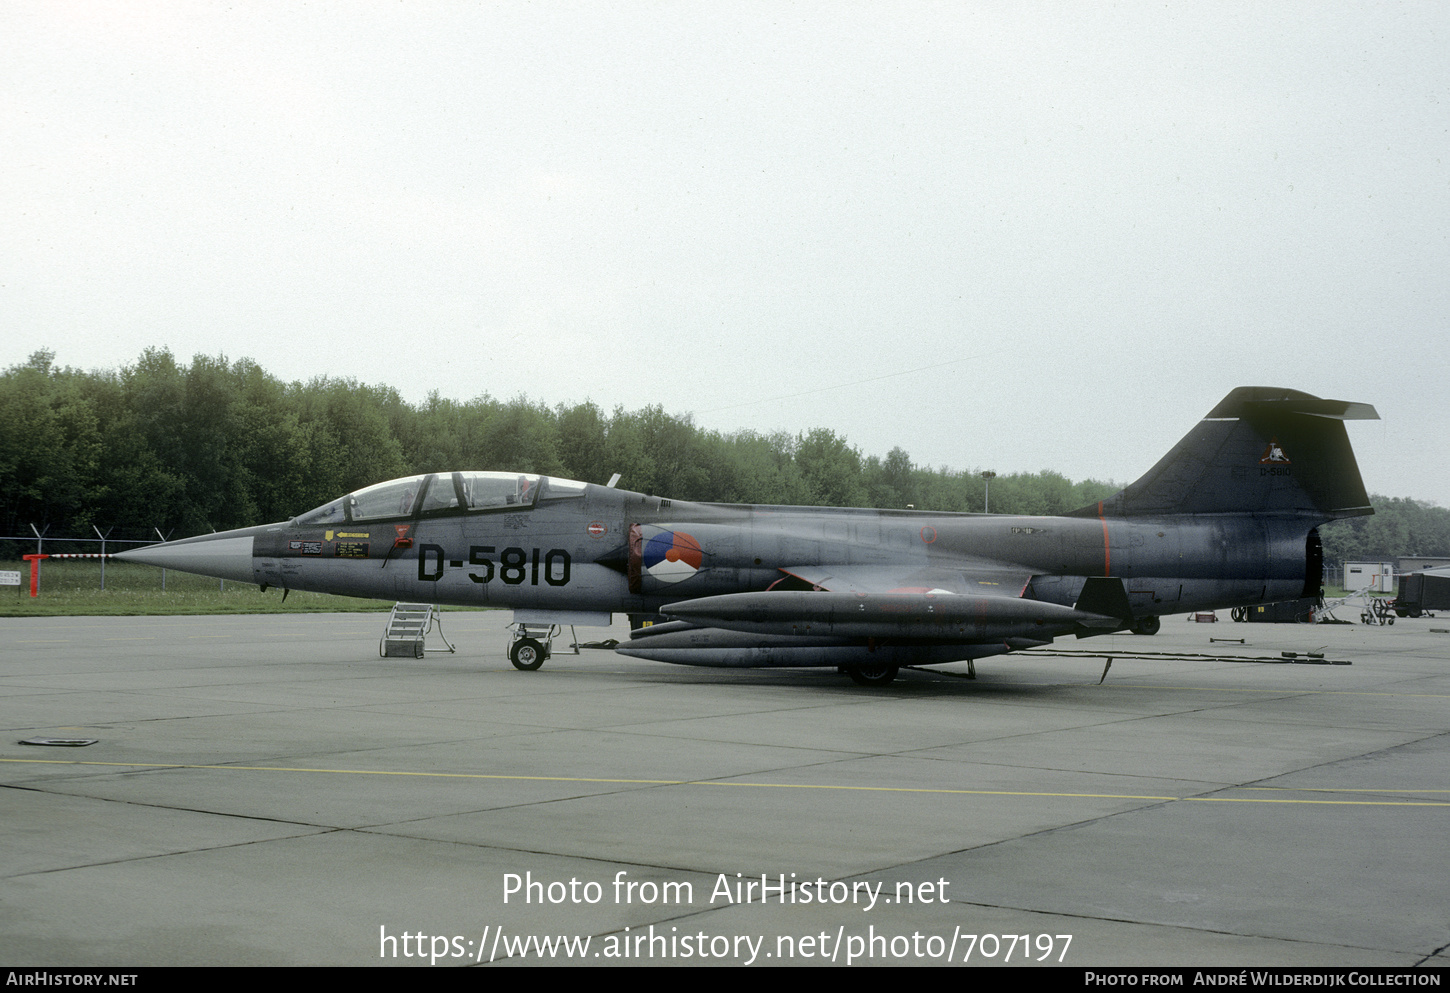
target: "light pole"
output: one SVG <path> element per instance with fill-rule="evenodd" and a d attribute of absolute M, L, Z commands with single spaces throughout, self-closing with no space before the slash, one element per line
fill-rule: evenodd
<path fill-rule="evenodd" d="M 980 474 L 984 481 L 984 514 L 989 513 L 989 493 L 990 479 L 995 478 L 997 474 L 993 471 L 982 471 Z"/>

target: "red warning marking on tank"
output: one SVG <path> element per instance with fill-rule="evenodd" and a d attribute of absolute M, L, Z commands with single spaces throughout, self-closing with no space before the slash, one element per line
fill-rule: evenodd
<path fill-rule="evenodd" d="M 587 530 L 591 537 L 598 538 L 607 533 L 608 529 L 606 525 L 600 521 L 593 521 L 588 526 Z"/>

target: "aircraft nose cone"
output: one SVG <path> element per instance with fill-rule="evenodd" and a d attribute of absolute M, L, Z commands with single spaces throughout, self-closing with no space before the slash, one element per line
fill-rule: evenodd
<path fill-rule="evenodd" d="M 212 577 L 250 583 L 255 581 L 253 566 L 253 534 L 230 532 L 158 544 L 116 553 L 113 557 L 118 560 L 134 562 Z"/>

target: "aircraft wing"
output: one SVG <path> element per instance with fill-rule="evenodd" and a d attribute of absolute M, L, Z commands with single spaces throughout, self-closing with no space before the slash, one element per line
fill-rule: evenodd
<path fill-rule="evenodd" d="M 702 627 L 797 639 L 901 639 L 965 644 L 1002 643 L 1025 639 L 1039 644 L 1051 627 L 1059 632 L 1084 624 L 1100 625 L 1109 619 L 1068 607 L 1020 597 L 1031 575 L 1027 568 L 977 560 L 924 565 L 798 566 L 781 570 L 813 589 L 779 589 L 702 597 L 665 605 L 660 612 L 669 618 Z"/>
<path fill-rule="evenodd" d="M 667 604 L 659 611 L 672 621 L 635 632 L 630 642 L 615 649 L 623 654 L 683 664 L 721 666 L 899 665 L 954 661 L 1049 644 L 1055 635 L 1090 627 L 1117 626 L 1116 619 L 1062 605 L 1021 598 L 1032 572 L 1021 566 L 987 560 L 965 559 L 935 563 L 828 566 L 800 565 L 780 570 L 814 589 L 780 589 L 709 596 Z"/>
<path fill-rule="evenodd" d="M 805 569 L 789 571 L 821 588 L 734 593 L 691 599 L 663 606 L 660 612 L 673 621 L 634 632 L 630 642 L 615 649 L 625 655 L 690 665 L 739 666 L 895 665 L 949 662 L 1048 644 L 1057 635 L 1084 628 L 1118 627 L 1118 619 L 1053 603 L 1019 597 L 1028 577 L 1021 570 L 981 571 L 970 577 L 959 570 L 931 569 L 902 572 L 888 568 L 865 567 L 842 570 Z"/>
<path fill-rule="evenodd" d="M 793 566 L 782 568 L 783 572 L 825 591 L 864 594 L 916 594 L 1020 597 L 1033 573 L 1023 566 L 986 560 L 964 560 L 952 565 L 934 564 L 927 567 L 884 565 L 839 566 Z"/>

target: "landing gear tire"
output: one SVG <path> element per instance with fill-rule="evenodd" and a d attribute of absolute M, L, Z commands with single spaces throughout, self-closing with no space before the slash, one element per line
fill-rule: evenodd
<path fill-rule="evenodd" d="M 1232 620 L 1236 622 L 1246 622 L 1248 619 L 1248 607 L 1233 607 L 1230 612 Z"/>
<path fill-rule="evenodd" d="M 1160 630 L 1161 624 L 1160 618 L 1156 616 L 1149 616 L 1143 618 L 1136 622 L 1132 628 L 1133 634 L 1149 636 L 1154 635 Z"/>
<path fill-rule="evenodd" d="M 548 654 L 538 641 L 530 638 L 524 638 L 514 642 L 510 649 L 510 661 L 515 668 L 525 671 L 537 670 L 543 663 Z"/>
<path fill-rule="evenodd" d="M 891 664 L 878 663 L 876 664 L 853 665 L 844 667 L 847 674 L 857 685 L 869 687 L 882 687 L 891 683 L 899 672 L 899 666 Z"/>

